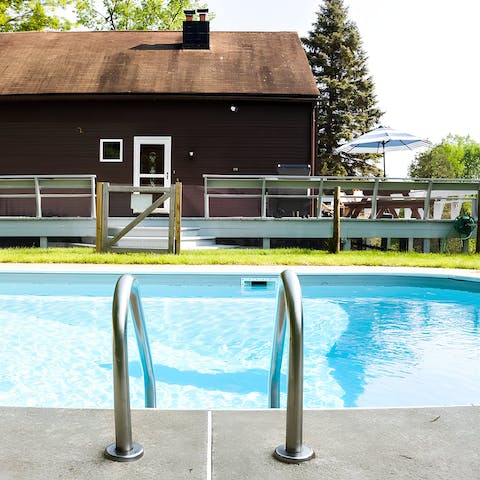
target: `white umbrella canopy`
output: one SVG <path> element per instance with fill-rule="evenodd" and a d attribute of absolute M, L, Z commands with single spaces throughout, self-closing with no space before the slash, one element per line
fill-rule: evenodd
<path fill-rule="evenodd" d="M 384 177 L 386 176 L 385 159 L 385 155 L 386 151 L 414 150 L 418 148 L 431 146 L 431 142 L 427 140 L 410 134 L 405 132 L 395 130 L 389 127 L 380 126 L 360 136 L 353 140 L 342 145 L 335 150 L 339 153 L 370 153 L 383 154 Z"/>

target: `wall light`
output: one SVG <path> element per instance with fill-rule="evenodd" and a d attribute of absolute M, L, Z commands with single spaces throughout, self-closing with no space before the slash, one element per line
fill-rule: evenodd
<path fill-rule="evenodd" d="M 195 158 L 194 157 L 194 153 L 193 151 L 189 151 L 188 153 L 188 157 L 191 159 Z"/>
<path fill-rule="evenodd" d="M 231 105 L 230 108 L 230 110 L 234 113 L 238 112 L 238 106 L 234 105 Z"/>

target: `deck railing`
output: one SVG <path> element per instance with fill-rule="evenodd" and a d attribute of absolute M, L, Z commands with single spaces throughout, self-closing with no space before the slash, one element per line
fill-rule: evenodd
<path fill-rule="evenodd" d="M 320 219 L 329 216 L 329 210 L 333 205 L 333 193 L 336 187 L 340 187 L 341 191 L 342 216 L 346 217 L 375 219 L 387 216 L 398 218 L 400 213 L 404 218 L 414 218 L 423 220 L 447 218 L 452 219 L 458 215 L 463 204 L 468 202 L 471 215 L 478 218 L 478 193 L 480 189 L 480 180 L 468 179 L 407 179 L 375 177 L 333 177 L 262 175 L 209 175 L 204 175 L 204 210 L 206 218 L 225 215 L 212 215 L 212 201 L 233 198 L 238 200 L 257 199 L 259 204 L 259 215 L 252 214 L 247 216 L 266 218 L 271 217 L 306 216 Z M 444 212 L 446 205 L 450 205 L 450 212 Z M 297 202 L 304 200 L 303 204 Z"/>
<path fill-rule="evenodd" d="M 9 175 L 0 177 L 0 197 L 3 203 L 0 214 L 8 216 L 32 216 L 38 218 L 42 218 L 46 216 L 69 216 L 68 211 L 74 212 L 70 216 L 78 216 L 79 206 L 76 200 L 70 205 L 66 205 L 67 199 L 88 198 L 88 204 L 84 209 L 90 218 L 95 218 L 95 175 Z M 48 199 L 62 199 L 61 204 L 57 203 L 48 207 L 48 212 L 45 212 L 44 202 Z M 12 205 L 7 204 L 9 199 L 13 200 Z M 33 203 L 28 200 L 33 198 Z"/>

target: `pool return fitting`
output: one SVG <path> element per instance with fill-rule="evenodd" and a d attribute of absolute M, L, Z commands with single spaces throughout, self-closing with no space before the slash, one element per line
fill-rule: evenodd
<path fill-rule="evenodd" d="M 286 330 L 286 317 L 288 317 L 290 332 L 287 403 L 286 430 L 286 444 L 278 446 L 274 452 L 274 457 L 281 461 L 289 463 L 297 463 L 306 461 L 314 458 L 315 454 L 313 450 L 302 443 L 303 427 L 303 317 L 302 296 L 300 283 L 296 274 L 289 270 L 285 270 L 280 276 L 282 281 L 279 287 L 277 299 L 277 311 L 270 369 L 269 386 L 269 408 L 280 408 L 280 376 Z"/>
<path fill-rule="evenodd" d="M 134 326 L 144 378 L 145 394 L 145 408 L 155 408 L 156 402 L 155 380 L 150 350 L 142 306 L 137 282 L 135 278 L 130 275 L 122 275 L 117 282 L 113 298 L 112 315 L 113 337 L 113 369 L 115 430 L 116 442 L 107 446 L 104 452 L 104 456 L 111 460 L 122 462 L 137 460 L 143 456 L 144 451 L 142 446 L 132 441 L 131 417 L 128 367 L 127 325 L 129 305 L 131 304 L 134 320 Z"/>

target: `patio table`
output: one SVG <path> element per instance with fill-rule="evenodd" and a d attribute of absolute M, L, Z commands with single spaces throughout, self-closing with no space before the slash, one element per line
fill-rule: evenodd
<path fill-rule="evenodd" d="M 412 210 L 412 218 L 418 219 L 422 219 L 423 216 L 418 209 L 424 209 L 425 203 L 424 199 L 396 198 L 390 198 L 386 199 L 382 198 L 377 198 L 377 207 L 376 218 L 380 218 L 384 214 L 391 214 L 395 218 L 399 218 L 397 210 L 407 208 Z M 372 199 L 363 199 L 359 201 L 347 202 L 343 202 L 343 217 L 356 218 L 366 209 L 372 209 Z M 431 200 L 431 205 L 434 203 Z"/>

